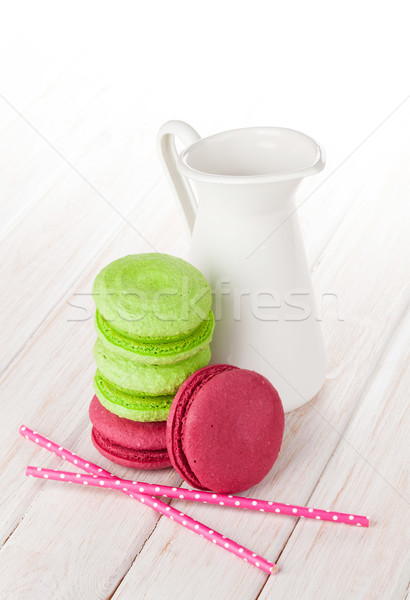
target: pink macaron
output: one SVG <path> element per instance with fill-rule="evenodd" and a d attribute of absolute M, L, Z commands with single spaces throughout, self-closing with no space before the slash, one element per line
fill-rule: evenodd
<path fill-rule="evenodd" d="M 158 469 L 170 467 L 171 464 L 166 447 L 166 422 L 139 422 L 119 417 L 103 407 L 95 395 L 89 406 L 89 415 L 93 426 L 91 435 L 93 444 L 102 455 L 114 462 L 121 465 L 138 469 Z"/>
<path fill-rule="evenodd" d="M 248 489 L 262 480 L 271 469 L 280 451 L 284 429 L 284 411 L 278 392 L 267 379 L 258 373 L 228 365 L 210 365 L 192 374 L 179 389 L 172 403 L 167 423 L 166 435 L 168 452 L 173 466 L 190 485 L 199 489 L 210 490 L 221 493 L 237 493 Z"/>

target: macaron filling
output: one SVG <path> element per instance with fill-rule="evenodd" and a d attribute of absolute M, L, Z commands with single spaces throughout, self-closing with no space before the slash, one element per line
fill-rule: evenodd
<path fill-rule="evenodd" d="M 111 328 L 126 336 L 149 342 L 183 338 L 195 329 L 205 320 L 211 309 L 212 299 L 210 286 L 200 271 L 183 259 L 166 254 L 154 253 L 144 253 L 125 256 L 114 261 L 102 269 L 95 279 L 93 286 L 93 297 L 98 310 L 110 324 Z"/>
<path fill-rule="evenodd" d="M 151 357 L 156 357 L 159 359 L 168 357 L 175 358 L 176 355 L 183 354 L 188 356 L 197 352 L 208 344 L 211 340 L 214 327 L 214 318 L 211 310 L 208 314 L 207 318 L 192 330 L 185 334 L 172 337 L 158 338 L 133 338 L 120 333 L 111 327 L 108 322 L 98 310 L 96 310 L 95 317 L 95 322 L 97 333 L 102 335 L 107 341 L 123 350 L 132 352 L 135 358 L 139 355 L 144 358 Z"/>
<path fill-rule="evenodd" d="M 168 415 L 170 406 L 173 399 L 173 395 L 162 395 L 154 396 L 131 394 L 125 392 L 113 385 L 97 370 L 94 380 L 94 387 L 97 398 L 106 409 L 120 417 L 143 422 L 146 421 L 165 421 Z"/>
<path fill-rule="evenodd" d="M 97 368 L 104 378 L 121 390 L 127 393 L 132 394 L 151 396 L 162 395 L 174 395 L 182 384 L 190 374 L 208 364 L 211 356 L 210 348 L 208 346 L 186 359 L 167 364 L 158 365 L 154 364 L 146 364 L 126 358 L 116 352 L 114 347 L 110 352 L 97 338 L 94 348 L 94 356 Z"/>
<path fill-rule="evenodd" d="M 197 375 L 192 377 L 189 388 L 181 389 L 176 406 L 175 411 L 172 416 L 172 424 L 170 424 L 173 434 L 169 441 L 171 445 L 172 449 L 171 455 L 176 464 L 177 469 L 182 473 L 185 480 L 191 485 L 199 489 L 208 489 L 202 486 L 194 471 L 194 467 L 189 463 L 184 450 L 184 427 L 187 413 L 202 387 L 215 376 L 225 371 L 229 371 L 238 368 L 231 365 L 214 365 L 205 376 L 200 370 Z"/>

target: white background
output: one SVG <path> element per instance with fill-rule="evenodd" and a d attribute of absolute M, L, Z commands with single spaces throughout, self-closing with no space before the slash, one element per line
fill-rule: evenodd
<path fill-rule="evenodd" d="M 222 120 L 227 128 L 254 125 L 287 126 L 302 130 L 318 139 L 327 150 L 328 166 L 324 177 L 400 104 L 409 93 L 409 60 L 410 52 L 408 18 L 405 2 L 260 2 L 229 2 L 223 1 L 177 2 L 116 2 L 96 1 L 3 3 L 0 25 L 0 91 L 11 104 L 29 117 L 33 103 L 57 73 L 63 78 L 80 56 L 85 68 L 73 79 L 72 94 L 78 96 L 78 110 L 85 111 L 81 95 L 86 83 L 97 83 L 107 103 L 101 105 L 100 122 L 117 120 L 120 135 L 132 135 L 137 129 L 154 134 L 164 119 L 177 118 L 189 121 L 203 136 L 216 132 Z M 75 119 L 75 106 L 66 111 L 56 103 L 47 118 L 37 123 L 33 113 L 31 120 L 51 142 L 56 142 L 61 120 Z M 117 108 L 133 104 L 132 119 L 124 123 Z M 8 111 L 3 102 L 0 106 L 0 119 L 7 122 Z"/>

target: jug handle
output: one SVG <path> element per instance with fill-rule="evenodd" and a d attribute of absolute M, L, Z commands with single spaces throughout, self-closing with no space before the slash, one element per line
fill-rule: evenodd
<path fill-rule="evenodd" d="M 178 203 L 182 211 L 186 225 L 190 234 L 192 233 L 198 206 L 191 187 L 186 177 L 181 174 L 178 170 L 177 163 L 178 154 L 175 144 L 175 137 L 178 137 L 182 142 L 188 146 L 200 139 L 199 134 L 188 124 L 182 121 L 176 120 L 171 120 L 162 125 L 158 133 L 157 140 L 159 154 L 166 173 L 170 182 Z"/>

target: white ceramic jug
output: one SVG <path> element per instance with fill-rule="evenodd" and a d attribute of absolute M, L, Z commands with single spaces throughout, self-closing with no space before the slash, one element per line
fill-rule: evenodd
<path fill-rule="evenodd" d="M 159 152 L 192 239 L 190 260 L 207 278 L 213 289 L 213 306 L 216 322 L 212 346 L 212 363 L 228 363 L 259 372 L 268 378 L 280 394 L 285 411 L 293 410 L 311 399 L 321 389 L 326 373 L 326 362 L 320 323 L 318 319 L 310 274 L 296 212 L 294 193 L 303 177 L 317 173 L 324 167 L 323 150 L 313 139 L 295 130 L 272 127 L 257 127 L 231 130 L 203 138 L 189 125 L 181 121 L 169 121 L 162 126 L 158 135 Z M 175 137 L 186 146 L 180 154 L 176 151 Z"/>

